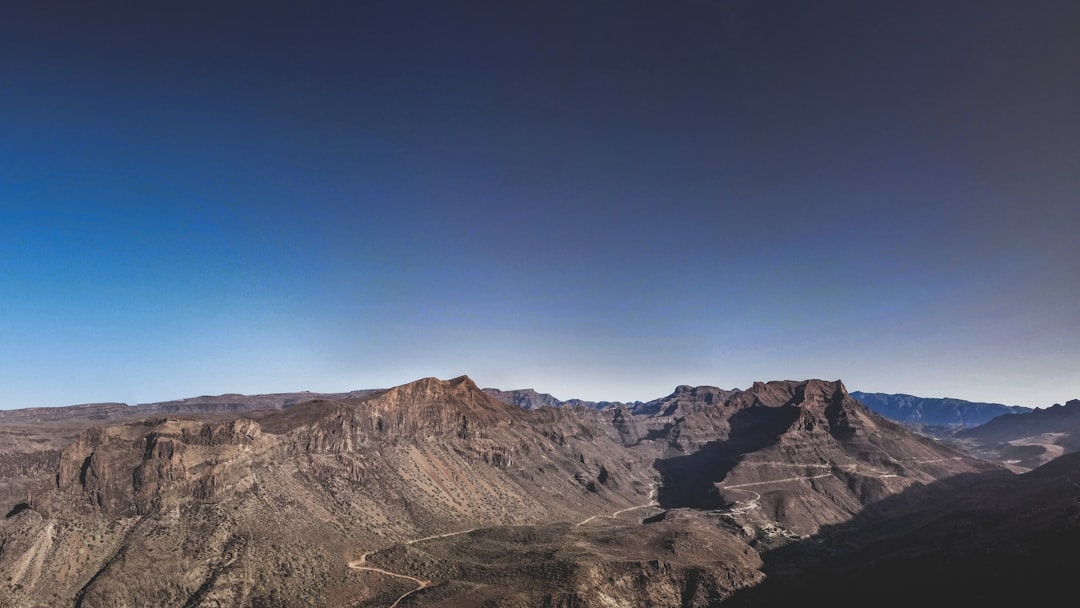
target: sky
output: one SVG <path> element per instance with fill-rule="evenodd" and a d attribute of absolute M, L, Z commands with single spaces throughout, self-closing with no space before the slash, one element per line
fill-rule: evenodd
<path fill-rule="evenodd" d="M 650 400 L 681 384 L 744 388 L 761 379 L 842 379 L 849 389 L 1046 407 L 1080 395 L 1080 3 L 1070 1 L 837 1 L 269 2 L 40 2 L 5 5 L 0 32 L 0 409 L 113 401 L 137 403 L 230 392 L 342 391 L 469 374 L 481 387 L 532 388 L 566 399 Z"/>

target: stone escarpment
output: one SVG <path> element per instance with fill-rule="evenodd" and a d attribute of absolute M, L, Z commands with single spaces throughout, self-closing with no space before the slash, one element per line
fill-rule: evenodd
<path fill-rule="evenodd" d="M 208 500 L 213 498 L 212 488 L 216 485 L 214 461 L 231 459 L 233 451 L 252 444 L 262 435 L 257 422 L 246 419 L 207 423 L 165 418 L 157 418 L 115 427 L 92 426 L 78 435 L 73 443 L 61 452 L 56 474 L 56 485 L 59 490 L 80 492 L 89 504 L 113 515 L 143 515 L 171 505 L 187 497 Z"/>

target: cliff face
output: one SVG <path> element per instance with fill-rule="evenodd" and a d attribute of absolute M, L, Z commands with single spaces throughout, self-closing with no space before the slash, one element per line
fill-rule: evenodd
<path fill-rule="evenodd" d="M 262 435 L 259 425 L 248 419 L 203 423 L 161 418 L 115 427 L 92 426 L 77 436 L 72 444 L 62 451 L 57 467 L 56 480 L 57 489 L 68 494 L 81 493 L 86 502 L 110 516 L 127 517 L 161 511 L 163 502 L 175 506 L 179 497 L 189 495 L 199 498 L 212 498 L 212 493 L 207 490 L 215 485 L 212 462 L 233 460 Z"/>

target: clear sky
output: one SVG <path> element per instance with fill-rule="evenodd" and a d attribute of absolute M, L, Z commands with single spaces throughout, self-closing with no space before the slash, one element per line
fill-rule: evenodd
<path fill-rule="evenodd" d="M 841 378 L 852 389 L 1044 406 L 1080 396 L 1080 3 L 1073 1 L 832 1 L 290 2 L 38 2 L 7 3 L 0 27 L 0 407 L 151 401 L 228 392 L 336 391 L 390 386 L 422 377 L 468 374 L 482 386 L 539 389 L 565 399 L 647 400 L 665 395 L 678 383 L 744 388 L 757 379 Z"/>

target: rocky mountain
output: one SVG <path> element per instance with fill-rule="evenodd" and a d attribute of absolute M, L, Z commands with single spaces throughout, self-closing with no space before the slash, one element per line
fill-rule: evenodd
<path fill-rule="evenodd" d="M 982 472 L 998 468 L 908 430 L 872 412 L 848 394 L 842 383 L 814 380 L 759 383 L 744 391 L 726 391 L 712 387 L 679 387 L 656 413 L 647 416 L 651 438 L 665 442 L 672 450 L 654 464 L 665 480 L 660 496 L 661 506 L 716 510 L 748 532 L 758 535 L 804 536 L 816 533 L 821 526 L 846 521 L 866 506 L 914 485 L 965 473 Z"/>
<path fill-rule="evenodd" d="M 950 398 L 929 398 L 903 394 L 869 393 L 852 390 L 851 396 L 879 414 L 898 422 L 921 425 L 957 428 L 969 428 L 983 424 L 995 417 L 1006 414 L 1017 414 L 1031 412 L 1030 408 L 993 403 L 973 402 Z"/>
<path fill-rule="evenodd" d="M 713 606 L 763 581 L 768 551 L 855 520 L 873 506 L 949 479 L 1009 473 L 904 429 L 853 400 L 841 383 L 815 380 L 757 383 L 743 392 L 682 385 L 652 408 L 519 407 L 502 402 L 463 377 L 445 381 L 428 378 L 390 389 L 244 411 L 190 410 L 100 420 L 22 411 L 0 423 L 0 605 L 16 607 L 225 606 Z"/>
<path fill-rule="evenodd" d="M 983 425 L 956 433 L 956 439 L 965 447 L 983 457 L 1004 462 L 1020 470 L 1026 470 L 1040 466 L 1064 454 L 1080 451 L 1080 400 L 1072 400 L 1063 405 L 1059 404 L 1044 409 L 1038 408 L 1026 413 L 1005 415 L 995 418 Z"/>

